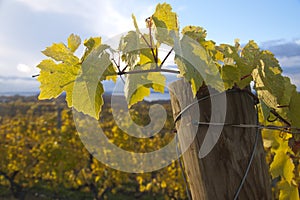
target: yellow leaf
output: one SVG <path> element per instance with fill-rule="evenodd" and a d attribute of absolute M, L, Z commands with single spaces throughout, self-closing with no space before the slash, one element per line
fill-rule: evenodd
<path fill-rule="evenodd" d="M 64 90 L 66 93 L 66 99 L 69 107 L 73 106 L 72 105 L 72 96 L 75 79 L 80 72 L 80 66 L 76 65 L 68 65 L 65 63 L 56 64 L 53 60 L 43 60 L 37 67 L 41 69 L 40 76 L 39 74 L 38 81 L 41 83 L 40 88 L 40 92 L 39 99 L 49 99 L 58 97 Z"/>
<path fill-rule="evenodd" d="M 72 51 L 70 52 L 75 52 L 81 43 L 81 40 L 79 36 L 72 34 L 71 34 L 68 39 L 68 48 Z"/>
<path fill-rule="evenodd" d="M 95 179 L 96 184 L 101 178 L 100 176 L 96 176 Z"/>
<path fill-rule="evenodd" d="M 54 43 L 51 47 L 47 47 L 42 53 L 47 56 L 52 58 L 57 61 L 61 61 L 68 64 L 73 65 L 79 63 L 79 59 L 74 55 L 73 56 L 73 52 L 69 49 L 62 43 Z"/>
<path fill-rule="evenodd" d="M 161 4 L 158 4 L 156 8 L 156 10 L 152 17 L 153 17 L 154 22 L 156 25 L 156 27 L 165 28 L 168 30 L 177 30 L 179 29 L 177 21 L 177 16 L 175 12 L 172 12 L 172 8 L 169 4 L 165 3 Z"/>
<path fill-rule="evenodd" d="M 270 166 L 270 171 L 273 178 L 275 178 L 279 176 L 283 177 L 288 183 L 292 183 L 291 182 L 294 177 L 294 175 L 293 171 L 295 167 L 290 157 L 283 151 L 277 151 L 274 157 L 273 161 Z"/>
<path fill-rule="evenodd" d="M 280 188 L 279 200 L 299 200 L 299 193 L 297 185 L 291 184 L 285 181 L 282 181 L 278 183 L 279 190 Z"/>
<path fill-rule="evenodd" d="M 161 184 L 161 188 L 166 188 L 167 185 L 165 181 L 162 181 Z"/>
<path fill-rule="evenodd" d="M 156 39 L 157 39 L 159 43 L 165 43 L 169 45 L 173 45 L 174 43 L 174 37 L 178 36 L 178 32 L 179 28 L 177 18 L 177 14 L 173 12 L 171 6 L 168 4 L 164 3 L 162 4 L 158 4 L 155 12 L 152 16 L 153 21 L 157 30 L 157 32 Z"/>

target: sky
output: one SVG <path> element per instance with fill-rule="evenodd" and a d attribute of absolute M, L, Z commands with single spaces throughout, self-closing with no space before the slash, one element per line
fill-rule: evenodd
<path fill-rule="evenodd" d="M 134 29 L 131 18 L 133 12 L 138 20 L 140 28 L 144 26 L 144 20 L 154 12 L 156 4 L 165 1 L 116 0 L 0 0 L 0 93 L 7 93 L 38 92 L 39 83 L 31 75 L 38 74 L 37 64 L 46 57 L 40 52 L 55 42 L 65 42 L 70 33 L 78 34 L 83 40 L 92 36 L 101 36 L 104 40 L 128 31 Z M 181 29 L 187 25 L 195 25 L 204 27 L 208 34 L 207 38 L 219 43 L 233 43 L 235 38 L 239 38 L 241 43 L 245 44 L 250 40 L 255 40 L 261 48 L 271 50 L 279 61 L 283 69 L 284 74 L 292 78 L 292 82 L 300 88 L 300 0 L 273 1 L 267 0 L 238 0 L 175 0 L 166 2 L 171 4 L 174 10 L 178 15 Z"/>

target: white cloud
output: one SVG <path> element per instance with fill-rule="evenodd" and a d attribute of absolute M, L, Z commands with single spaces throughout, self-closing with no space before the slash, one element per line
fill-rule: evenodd
<path fill-rule="evenodd" d="M 154 8 L 151 2 L 147 3 L 139 3 L 135 1 L 129 0 L 124 3 L 124 1 L 118 0 L 113 1 L 95 0 L 84 1 L 80 0 L 17 0 L 18 2 L 23 4 L 29 7 L 34 11 L 39 12 L 51 12 L 69 15 L 73 15 L 79 17 L 84 20 L 84 28 L 90 31 L 95 34 L 99 34 L 103 36 L 110 37 L 117 34 L 130 30 L 134 28 L 132 23 L 131 14 L 134 12 L 141 23 L 145 19 L 139 19 L 148 17 L 154 10 Z M 134 7 L 130 9 L 130 7 L 134 2 Z"/>
<path fill-rule="evenodd" d="M 22 3 L 30 8 L 35 11 L 42 12 L 48 12 L 67 13 L 72 13 L 76 7 L 79 2 L 75 0 L 62 0 L 64 1 L 58 0 L 16 0 L 21 3 Z"/>
<path fill-rule="evenodd" d="M 287 76 L 291 79 L 291 82 L 297 86 L 297 90 L 300 91 L 300 73 L 292 73 L 294 74 L 288 73 L 282 73 Z"/>
<path fill-rule="evenodd" d="M 280 63 L 281 66 L 288 67 L 292 67 L 299 66 L 300 69 L 300 56 L 293 56 L 289 57 L 285 56 L 283 57 L 278 57 L 278 59 Z"/>
<path fill-rule="evenodd" d="M 21 63 L 17 65 L 17 70 L 21 72 L 26 73 L 33 71 L 32 70 L 28 65 Z"/>
<path fill-rule="evenodd" d="M 34 52 L 29 52 L 23 49 L 18 48 L 7 45 L 0 42 L 0 63 L 1 75 L 10 76 L 18 76 L 29 77 L 34 74 L 36 74 L 40 71 L 36 68 L 36 66 L 43 57 L 43 56 Z"/>

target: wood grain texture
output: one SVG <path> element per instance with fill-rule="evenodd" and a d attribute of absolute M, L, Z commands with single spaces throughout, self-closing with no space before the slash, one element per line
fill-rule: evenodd
<path fill-rule="evenodd" d="M 212 117 L 211 101 L 218 101 L 218 97 L 212 97 L 215 99 L 207 99 L 199 102 L 198 106 L 194 106 L 189 109 L 176 124 L 180 146 L 184 152 L 183 159 L 188 180 L 193 200 L 211 199 L 216 200 L 233 199 L 246 170 L 252 151 L 255 142 L 256 128 L 251 128 L 223 127 L 221 134 L 212 150 L 204 158 L 199 159 L 198 154 L 206 134 L 213 134 L 214 130 L 212 127 L 208 133 L 208 125 L 201 125 L 195 129 L 195 125 L 190 122 L 194 121 L 215 122 L 220 122 L 217 120 L 222 119 L 216 111 Z M 248 175 L 241 191 L 238 199 L 244 200 L 267 200 L 271 199 L 271 192 L 270 177 L 268 171 L 268 167 L 265 160 L 265 155 L 261 135 L 259 134 L 258 143 L 255 156 Z M 227 104 L 227 109 L 225 119 L 225 123 L 243 124 L 256 124 L 256 112 L 252 97 L 244 92 L 229 92 L 226 94 Z M 192 96 L 190 89 L 190 85 L 182 80 L 178 80 L 170 85 L 171 100 L 174 119 L 181 110 L 191 103 L 196 101 Z M 202 87 L 197 94 L 198 99 L 209 95 L 208 87 Z M 224 103 L 213 103 L 215 111 L 223 108 Z M 192 143 L 189 147 L 189 143 Z"/>

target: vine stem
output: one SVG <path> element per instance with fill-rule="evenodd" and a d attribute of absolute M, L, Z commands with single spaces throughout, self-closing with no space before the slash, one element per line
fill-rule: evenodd
<path fill-rule="evenodd" d="M 170 73 L 177 74 L 181 73 L 177 70 L 167 69 L 158 68 L 154 68 L 156 69 L 143 70 L 139 70 L 125 71 L 118 72 L 117 75 L 133 74 L 145 73 L 154 72 L 165 72 Z"/>

